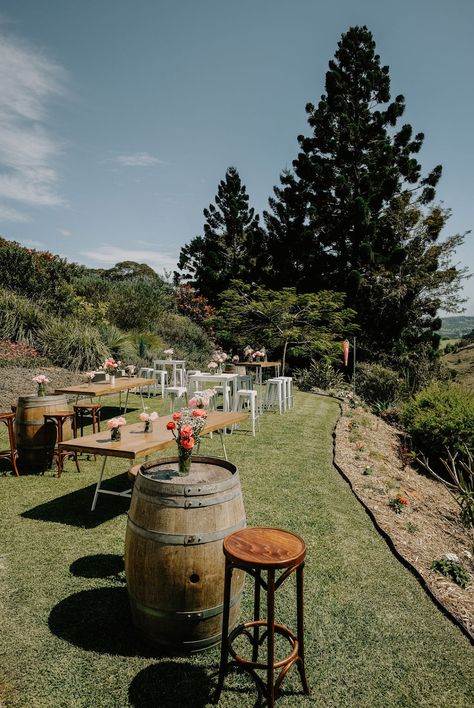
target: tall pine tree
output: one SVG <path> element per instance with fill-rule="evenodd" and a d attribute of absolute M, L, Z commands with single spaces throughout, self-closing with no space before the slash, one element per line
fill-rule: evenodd
<path fill-rule="evenodd" d="M 409 330 L 411 342 L 431 336 L 437 308 L 446 303 L 446 292 L 453 305 L 462 273 L 448 264 L 449 256 L 460 242 L 457 236 L 441 249 L 443 257 L 433 257 L 433 249 L 446 219 L 443 211 L 426 208 L 434 199 L 436 185 L 441 175 L 441 166 L 437 166 L 425 177 L 421 177 L 421 167 L 415 156 L 420 150 L 425 136 L 421 133 L 414 135 L 410 124 L 395 128 L 405 109 L 404 97 L 399 95 L 391 102 L 389 68 L 381 65 L 372 35 L 366 27 L 352 27 L 342 38 L 326 75 L 326 91 L 316 107 L 310 103 L 306 107 L 312 135 L 298 137 L 300 152 L 293 164 L 293 172 L 281 174 L 281 183 L 270 202 L 271 211 L 264 214 L 272 256 L 270 285 L 297 286 L 300 291 L 309 292 L 327 288 L 346 291 L 349 305 L 357 309 L 362 338 L 367 351 L 374 348 L 391 351 Z M 431 297 L 422 297 L 427 286 Z M 380 298 L 381 282 L 386 297 Z M 433 212 L 436 228 L 429 220 Z M 393 310 L 396 302 L 396 319 Z"/>
<path fill-rule="evenodd" d="M 218 302 L 220 293 L 227 289 L 230 279 L 237 279 L 250 283 L 260 272 L 263 255 L 263 233 L 259 225 L 259 217 L 249 205 L 249 197 L 236 168 L 230 166 L 226 172 L 225 179 L 219 183 L 215 204 L 211 204 L 203 212 L 205 217 L 204 232 L 203 236 L 197 236 L 181 249 L 178 267 L 180 272 L 175 274 L 175 280 L 188 280 L 213 306 Z"/>

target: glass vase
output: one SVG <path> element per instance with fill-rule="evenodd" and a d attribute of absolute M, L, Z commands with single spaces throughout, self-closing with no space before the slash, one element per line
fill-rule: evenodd
<path fill-rule="evenodd" d="M 46 395 L 46 390 L 45 385 L 44 383 L 40 383 L 39 385 L 38 383 L 37 393 L 38 397 L 45 397 Z"/>
<path fill-rule="evenodd" d="M 145 421 L 144 429 L 144 433 L 149 433 L 153 432 L 153 425 L 152 421 Z"/>
<path fill-rule="evenodd" d="M 178 459 L 179 467 L 179 474 L 182 476 L 188 475 L 190 471 L 192 458 L 190 454 L 184 455 L 180 454 Z"/>
<path fill-rule="evenodd" d="M 121 439 L 121 432 L 119 427 L 115 428 L 112 428 L 111 431 L 111 440 L 114 441 L 120 441 Z"/>
<path fill-rule="evenodd" d="M 116 381 L 116 379 L 115 375 L 110 375 L 109 377 L 109 381 L 111 385 L 115 385 Z"/>

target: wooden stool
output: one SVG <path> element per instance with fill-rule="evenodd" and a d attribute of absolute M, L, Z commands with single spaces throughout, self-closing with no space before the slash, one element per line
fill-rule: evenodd
<path fill-rule="evenodd" d="M 256 527 L 240 530 L 226 537 L 223 544 L 225 560 L 224 603 L 221 654 L 218 683 L 213 702 L 218 702 L 228 670 L 233 666 L 243 668 L 254 678 L 258 689 L 267 700 L 267 705 L 273 708 L 276 694 L 285 676 L 293 664 L 297 664 L 305 695 L 309 693 L 304 664 L 303 589 L 303 572 L 306 546 L 302 538 L 295 534 L 281 529 Z M 241 569 L 255 578 L 253 620 L 239 625 L 229 633 L 230 595 L 233 569 Z M 285 626 L 275 623 L 275 590 L 296 570 L 297 632 L 296 636 Z M 235 638 L 243 634 L 248 638 L 252 647 L 252 661 L 238 656 L 231 645 Z M 292 652 L 284 659 L 275 662 L 275 633 L 287 639 Z M 260 620 L 260 586 L 267 591 L 267 620 Z M 267 639 L 267 662 L 258 662 L 259 647 Z M 266 671 L 266 684 L 257 673 L 258 668 Z M 277 668 L 281 670 L 274 683 L 274 673 Z M 276 581 L 275 576 L 276 570 L 283 571 Z M 267 582 L 262 577 L 262 571 L 267 571 Z M 259 636 L 260 628 L 264 628 L 263 635 Z M 229 653 L 232 659 L 228 661 Z"/>
<path fill-rule="evenodd" d="M 79 424 L 81 437 L 83 436 L 84 416 L 89 416 L 92 420 L 93 434 L 95 434 L 97 424 L 97 431 L 100 432 L 100 416 L 101 404 L 95 403 L 89 404 L 75 404 L 73 407 L 74 413 L 76 414 L 73 423 L 74 437 L 77 438 L 77 428 Z"/>
<path fill-rule="evenodd" d="M 11 461 L 13 470 L 18 477 L 19 473 L 16 462 L 17 458 L 17 452 L 15 444 L 14 428 L 15 412 L 5 412 L 0 414 L 0 422 L 3 422 L 7 426 L 10 446 L 9 450 L 0 451 L 0 459 L 7 459 Z"/>
<path fill-rule="evenodd" d="M 58 478 L 60 478 L 62 474 L 64 460 L 73 457 L 76 465 L 77 471 L 80 472 L 77 456 L 77 452 L 62 450 L 58 448 L 59 443 L 63 442 L 63 428 L 64 424 L 67 420 L 71 420 L 72 427 L 75 429 L 75 420 L 76 414 L 69 412 L 62 412 L 58 413 L 44 415 L 44 424 L 52 423 L 56 426 L 57 434 L 56 445 L 53 451 L 52 459 L 57 458 L 58 472 Z"/>

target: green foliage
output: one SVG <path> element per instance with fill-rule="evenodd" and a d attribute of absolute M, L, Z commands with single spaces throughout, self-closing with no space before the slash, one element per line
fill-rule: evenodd
<path fill-rule="evenodd" d="M 353 311 L 344 307 L 344 294 L 327 291 L 298 295 L 294 288 L 285 288 L 279 291 L 267 290 L 258 286 L 251 286 L 239 281 L 232 281 L 231 288 L 222 294 L 222 305 L 216 325 L 216 331 L 220 339 L 227 345 L 246 346 L 250 337 L 264 343 L 267 350 L 277 351 L 282 359 L 282 370 L 285 370 L 287 350 L 312 356 L 336 355 L 339 351 L 341 341 L 344 334 L 350 330 Z"/>
<path fill-rule="evenodd" d="M 154 326 L 163 314 L 175 308 L 175 300 L 172 286 L 171 286 L 158 277 L 154 280 L 142 279 L 114 281 L 109 293 L 110 297 L 108 315 L 109 321 L 120 329 L 127 330 L 153 331 Z"/>
<path fill-rule="evenodd" d="M 90 326 L 79 320 L 69 318 L 67 319 L 50 319 L 40 334 L 41 351 L 55 364 L 74 371 L 92 369 L 96 368 L 99 364 L 109 353 L 102 339 L 99 331 L 96 327 Z"/>
<path fill-rule="evenodd" d="M 342 386 L 344 382 L 344 377 L 342 372 L 335 370 L 330 360 L 326 359 L 322 359 L 318 361 L 312 359 L 308 368 L 304 369 L 297 369 L 293 371 L 293 379 L 298 388 L 303 391 L 309 391 L 314 388 L 318 388 L 324 390 L 333 390 Z"/>
<path fill-rule="evenodd" d="M 291 286 L 302 292 L 329 289 L 348 293 L 347 304 L 357 312 L 356 322 L 360 327 L 359 358 L 378 361 L 382 351 L 395 359 L 389 365 L 401 371 L 395 358 L 424 348 L 425 367 L 432 363 L 439 341 L 435 331 L 437 310 L 457 311 L 462 277 L 466 272 L 450 263 L 464 236 L 456 235 L 438 242 L 450 212 L 431 205 L 441 173 L 439 165 L 423 178 L 416 156 L 425 140 L 422 132 L 414 135 L 410 124 L 397 125 L 405 110 L 404 96 L 390 97 L 389 67 L 381 64 L 372 35 L 366 27 L 351 27 L 342 37 L 326 76 L 326 92 L 315 105 L 306 105 L 310 134 L 298 136 L 299 152 L 291 171 L 283 172 L 264 217 L 267 228 L 268 276 L 266 284 L 273 288 Z M 415 378 L 416 364 L 409 369 L 411 390 L 416 390 L 424 383 Z"/>
<path fill-rule="evenodd" d="M 408 500 L 400 495 L 396 495 L 398 496 L 389 500 L 388 505 L 395 513 L 400 514 L 406 508 L 408 504 Z"/>
<path fill-rule="evenodd" d="M 32 346 L 37 344 L 39 334 L 44 326 L 48 318 L 43 307 L 26 297 L 14 293 L 6 289 L 0 288 L 0 338 L 22 343 Z"/>
<path fill-rule="evenodd" d="M 152 361 L 154 358 L 158 358 L 159 351 L 165 348 L 163 340 L 160 336 L 150 333 L 133 332 L 129 334 L 128 339 L 132 349 L 134 362 Z"/>
<path fill-rule="evenodd" d="M 37 251 L 23 247 L 18 243 L 0 238 L 0 280 L 2 287 L 35 301 L 41 301 L 45 303 L 50 311 L 59 314 L 68 314 L 73 306 L 74 290 L 71 284 L 73 280 L 81 271 L 80 267 L 48 252 Z"/>
<path fill-rule="evenodd" d="M 98 327 L 102 339 L 109 354 L 117 360 L 127 361 L 133 354 L 134 352 L 133 346 L 131 342 L 129 333 L 124 332 L 114 325 L 110 324 L 103 324 Z"/>
<path fill-rule="evenodd" d="M 197 236 L 181 249 L 178 266 L 180 273 L 175 273 L 175 281 L 188 280 L 213 305 L 217 304 L 220 294 L 228 288 L 230 280 L 239 279 L 249 282 L 260 279 L 265 263 L 263 244 L 263 234 L 258 224 L 259 218 L 248 205 L 249 199 L 236 168 L 230 166 L 226 172 L 225 179 L 220 181 L 214 207 L 213 203 L 205 210 L 204 236 Z"/>
<path fill-rule="evenodd" d="M 436 464 L 445 457 L 448 449 L 463 455 L 464 448 L 473 449 L 474 445 L 474 394 L 467 389 L 453 383 L 443 384 L 435 383 L 420 392 L 404 406 L 402 413 L 402 419 L 407 431 L 411 436 L 413 447 L 431 459 Z"/>
<path fill-rule="evenodd" d="M 359 363 L 356 369 L 356 386 L 357 394 L 365 401 L 369 404 L 379 409 L 378 412 L 388 409 L 394 402 L 398 400 L 401 394 L 403 386 L 403 382 L 396 372 L 379 364 Z"/>
<path fill-rule="evenodd" d="M 470 576 L 462 564 L 453 560 L 443 559 L 434 560 L 431 565 L 431 569 L 441 573 L 443 575 L 450 578 L 459 586 L 464 589 L 466 588 L 470 581 Z"/>
<path fill-rule="evenodd" d="M 185 359 L 189 368 L 202 368 L 206 367 L 212 356 L 215 346 L 207 334 L 200 326 L 183 316 L 171 312 L 163 313 L 154 328 L 154 332 L 161 337 L 166 347 L 171 346 L 175 349 L 175 357 Z"/>

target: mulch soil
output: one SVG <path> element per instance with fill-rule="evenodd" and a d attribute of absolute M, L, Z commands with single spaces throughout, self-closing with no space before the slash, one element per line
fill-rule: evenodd
<path fill-rule="evenodd" d="M 16 403 L 19 396 L 33 395 L 36 394 L 36 384 L 32 382 L 32 378 L 40 374 L 44 374 L 50 379 L 50 383 L 46 387 L 46 391 L 48 395 L 54 394 L 54 389 L 74 385 L 80 383 L 85 383 L 85 377 L 79 373 L 75 373 L 59 367 L 26 368 L 20 367 L 0 367 L 0 411 L 10 411 L 10 406 Z"/>
<path fill-rule="evenodd" d="M 335 462 L 348 480 L 355 494 L 374 517 L 376 523 L 391 540 L 398 554 L 419 573 L 433 595 L 474 640 L 474 584 L 473 533 L 464 528 L 459 518 L 459 507 L 443 484 L 416 470 L 407 458 L 403 444 L 403 435 L 393 427 L 361 406 L 353 408 L 344 401 L 342 405 L 342 414 L 335 429 Z M 447 554 L 455 554 L 472 579 L 465 590 L 430 567 L 434 560 L 445 558 Z M 387 504 L 399 494 L 409 502 L 398 514 Z"/>

